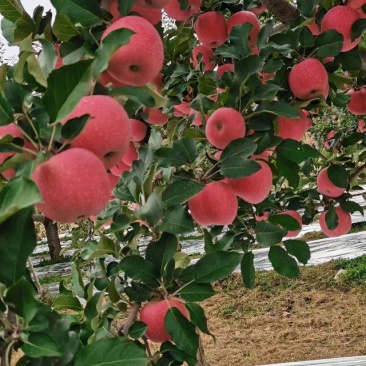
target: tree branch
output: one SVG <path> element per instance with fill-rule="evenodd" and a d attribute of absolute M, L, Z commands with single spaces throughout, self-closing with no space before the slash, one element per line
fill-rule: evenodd
<path fill-rule="evenodd" d="M 140 303 L 134 303 L 132 306 L 131 310 L 126 321 L 123 326 L 121 331 L 126 338 L 127 336 L 130 328 L 133 323 L 137 317 L 138 313 L 140 309 L 141 305 Z"/>
<path fill-rule="evenodd" d="M 355 178 L 359 176 L 361 174 L 366 170 L 366 163 L 362 165 L 355 170 L 349 177 L 349 181 L 351 181 Z"/>
<path fill-rule="evenodd" d="M 283 23 L 287 25 L 292 21 L 296 19 L 300 16 L 300 13 L 296 7 L 290 3 L 285 0 L 261 0 L 262 4 L 264 4 L 271 13 Z"/>

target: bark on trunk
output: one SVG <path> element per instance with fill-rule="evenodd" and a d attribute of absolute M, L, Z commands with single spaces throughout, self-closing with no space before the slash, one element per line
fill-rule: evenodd
<path fill-rule="evenodd" d="M 199 336 L 199 348 L 197 354 L 198 363 L 197 366 L 210 366 L 205 357 L 204 348 L 203 349 L 202 339 L 200 335 Z"/>
<path fill-rule="evenodd" d="M 287 25 L 292 21 L 299 17 L 300 13 L 296 7 L 290 3 L 285 0 L 261 0 L 261 1 L 273 15 L 277 18 L 283 23 Z"/>
<path fill-rule="evenodd" d="M 45 217 L 44 224 L 45 227 L 47 240 L 49 249 L 51 260 L 56 261 L 63 257 L 60 254 L 62 248 L 61 247 L 58 231 L 57 223 Z"/>

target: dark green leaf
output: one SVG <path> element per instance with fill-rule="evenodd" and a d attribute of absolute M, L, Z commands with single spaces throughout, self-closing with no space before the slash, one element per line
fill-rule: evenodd
<path fill-rule="evenodd" d="M 338 55 L 340 53 L 343 46 L 344 39 L 342 34 L 339 33 L 335 30 L 328 30 L 323 32 L 317 37 L 315 41 L 315 45 L 318 49 L 318 57 L 330 57 Z"/>
<path fill-rule="evenodd" d="M 241 60 L 235 60 L 234 62 L 235 76 L 234 80 L 238 82 L 239 82 L 239 84 L 243 83 L 252 75 L 258 72 L 262 67 L 262 61 L 261 57 L 257 55 L 253 55 Z"/>
<path fill-rule="evenodd" d="M 338 216 L 334 206 L 331 206 L 325 215 L 325 219 L 326 225 L 329 230 L 334 230 L 338 225 Z"/>
<path fill-rule="evenodd" d="M 190 315 L 190 319 L 192 323 L 204 333 L 210 335 L 212 335 L 211 334 L 208 329 L 206 316 L 205 315 L 204 311 L 200 305 L 193 303 L 186 303 L 185 306 L 188 310 Z"/>
<path fill-rule="evenodd" d="M 357 21 L 353 23 L 352 28 L 352 36 L 351 40 L 353 41 L 362 35 L 366 30 L 366 19 L 358 19 Z"/>
<path fill-rule="evenodd" d="M 197 261 L 195 268 L 195 279 L 194 277 L 196 283 L 211 283 L 211 282 L 223 279 L 230 275 L 239 264 L 242 257 L 242 255 L 238 253 L 232 252 L 219 251 L 207 254 Z"/>
<path fill-rule="evenodd" d="M 60 310 L 69 309 L 75 311 L 80 311 L 83 309 L 81 305 L 79 300 L 75 297 L 68 295 L 60 295 L 54 300 L 54 304 L 53 305 L 55 310 Z"/>
<path fill-rule="evenodd" d="M 282 275 L 287 277 L 292 278 L 298 277 L 300 273 L 299 268 L 295 259 L 290 256 L 281 246 L 275 245 L 276 246 L 271 246 L 269 252 L 268 256 L 271 263 L 275 271 Z"/>
<path fill-rule="evenodd" d="M 173 145 L 173 150 L 175 150 L 179 152 L 184 158 L 187 163 L 192 163 L 195 161 L 196 155 L 196 143 L 194 139 L 188 137 L 184 137 L 179 140 L 174 142 Z"/>
<path fill-rule="evenodd" d="M 344 202 L 340 202 L 342 203 L 340 205 L 342 209 L 352 214 L 358 211 L 362 215 L 364 215 L 364 211 L 361 205 L 353 201 L 348 201 Z"/>
<path fill-rule="evenodd" d="M 18 0 L 4 0 L 0 2 L 0 12 L 3 17 L 13 23 L 17 23 L 15 22 L 22 17 L 24 10 L 21 4 Z"/>
<path fill-rule="evenodd" d="M 257 223 L 257 233 L 256 237 L 259 244 L 264 245 L 271 245 L 275 244 L 280 243 L 283 237 L 287 234 L 287 230 L 269 222 L 263 221 L 261 221 Z"/>
<path fill-rule="evenodd" d="M 166 188 L 162 195 L 163 202 L 169 206 L 174 205 L 178 205 L 183 203 L 201 191 L 204 187 L 199 183 L 190 179 L 186 179 L 182 178 L 184 179 L 179 179 L 174 181 L 170 184 Z"/>
<path fill-rule="evenodd" d="M 67 140 L 71 140 L 78 136 L 84 128 L 86 124 L 89 120 L 90 119 L 90 115 L 86 114 L 82 115 L 82 116 L 68 120 L 62 127 L 61 132 L 62 137 Z"/>
<path fill-rule="evenodd" d="M 8 101 L 4 98 L 3 94 L 0 91 L 0 126 L 6 125 L 11 123 L 15 121 L 14 120 L 13 111 L 11 106 Z"/>
<path fill-rule="evenodd" d="M 268 221 L 274 224 L 277 224 L 285 228 L 289 231 L 295 231 L 300 229 L 300 225 L 298 221 L 294 218 L 284 213 L 285 214 L 270 215 L 268 219 Z"/>
<path fill-rule="evenodd" d="M 167 168 L 172 167 L 170 166 L 180 167 L 186 163 L 186 161 L 182 153 L 172 148 L 161 148 L 157 150 L 154 153 L 160 167 Z"/>
<path fill-rule="evenodd" d="M 279 154 L 276 159 L 276 164 L 278 175 L 281 176 L 285 177 L 287 179 L 290 186 L 296 188 L 298 187 L 300 179 L 299 176 L 299 166 L 295 163 L 289 160 L 280 154 Z"/>
<path fill-rule="evenodd" d="M 121 15 L 126 16 L 130 13 L 132 7 L 136 0 L 118 0 L 118 10 Z"/>
<path fill-rule="evenodd" d="M 159 276 L 162 276 L 165 268 L 169 261 L 171 260 L 178 249 L 179 242 L 176 236 L 165 232 L 164 231 L 158 241 L 151 241 L 147 247 L 146 252 L 146 259 L 154 265 L 158 269 Z"/>
<path fill-rule="evenodd" d="M 26 263 L 29 256 L 33 251 L 36 246 L 36 237 L 34 224 L 31 216 L 33 211 L 31 207 L 19 211 L 0 224 L 0 282 L 1 282 L 9 286 L 19 280 L 25 273 Z"/>
<path fill-rule="evenodd" d="M 181 234 L 193 231 L 194 227 L 193 221 L 191 217 L 185 209 L 181 206 L 171 206 L 167 211 L 163 219 L 163 223 L 157 228 L 161 231 L 165 231 L 172 234 Z"/>
<path fill-rule="evenodd" d="M 145 220 L 152 226 L 154 226 L 159 222 L 163 215 L 163 205 L 160 196 L 153 192 L 148 198 L 145 204 L 137 210 L 136 209 L 134 213 L 136 217 L 140 219 Z"/>
<path fill-rule="evenodd" d="M 78 35 L 78 31 L 76 27 L 70 19 L 70 18 L 59 13 L 57 13 L 53 25 L 52 30 L 56 37 L 61 41 L 68 41 L 72 38 Z"/>
<path fill-rule="evenodd" d="M 52 122 L 56 122 L 60 121 L 69 115 L 83 96 L 87 95 L 92 87 L 92 60 L 87 60 L 85 61 L 81 61 L 71 65 L 67 65 L 53 71 L 48 78 L 48 89 L 44 95 L 44 104 Z"/>
<path fill-rule="evenodd" d="M 233 27 L 229 36 L 230 42 L 234 47 L 237 58 L 244 58 L 250 56 L 251 52 L 249 45 L 249 34 L 253 27 L 253 25 L 247 22 L 247 23 L 236 25 Z"/>
<path fill-rule="evenodd" d="M 49 335 L 45 333 L 41 332 L 31 333 L 28 338 L 21 348 L 24 353 L 28 356 L 33 358 L 48 357 L 60 357 L 63 351 L 60 345 Z"/>
<path fill-rule="evenodd" d="M 131 255 L 133 256 L 126 257 L 122 260 L 120 264 L 120 268 L 125 272 L 127 276 L 135 280 L 141 281 L 152 286 L 156 286 L 158 283 L 159 274 L 154 265 L 150 262 L 138 255 Z"/>
<path fill-rule="evenodd" d="M 297 4 L 297 6 L 301 14 L 305 17 L 310 17 L 313 13 L 315 9 L 319 2 L 319 0 L 300 0 Z"/>
<path fill-rule="evenodd" d="M 74 362 L 74 366 L 100 366 L 104 365 L 125 366 L 149 366 L 150 362 L 144 350 L 129 339 L 120 337 L 121 338 L 107 338 L 98 340 L 86 346 L 78 353 Z"/>
<path fill-rule="evenodd" d="M 75 24 L 81 24 L 84 28 L 92 27 L 98 25 L 101 21 L 102 13 L 97 0 L 51 0 L 52 5 L 53 5 L 58 13 L 68 17 Z"/>
<path fill-rule="evenodd" d="M 319 152 L 317 150 L 310 146 L 291 139 L 285 139 L 277 146 L 276 151 L 278 152 L 286 158 L 296 163 L 300 163 L 310 158 L 316 158 L 319 156 Z"/>
<path fill-rule="evenodd" d="M 285 240 L 284 244 L 288 253 L 296 257 L 298 261 L 304 264 L 307 264 L 311 256 L 310 249 L 308 245 L 305 241 L 299 240 L 293 239 L 295 240 L 290 239 L 292 240 Z"/>
<path fill-rule="evenodd" d="M 243 257 L 241 263 L 241 272 L 243 280 L 244 285 L 250 289 L 254 288 L 255 278 L 254 256 L 253 252 L 249 251 L 251 252 L 246 252 Z"/>
<path fill-rule="evenodd" d="M 330 165 L 327 170 L 327 173 L 328 177 L 333 184 L 340 188 L 347 188 L 348 184 L 348 176 L 347 172 L 344 167 L 337 165 Z"/>
<path fill-rule="evenodd" d="M 298 108 L 290 104 L 284 102 L 278 101 L 271 101 L 273 102 L 264 103 L 258 106 L 258 107 L 255 112 L 258 113 L 266 112 L 269 113 L 288 118 L 296 118 L 300 117 L 300 113 Z"/>
<path fill-rule="evenodd" d="M 198 91 L 200 94 L 207 95 L 211 95 L 216 89 L 216 82 L 211 78 L 207 75 L 205 74 L 201 76 L 200 76 L 198 80 Z"/>
<path fill-rule="evenodd" d="M 203 301 L 211 297 L 215 294 L 215 292 L 210 284 L 205 284 L 193 283 L 183 288 L 180 292 L 181 297 L 185 300 L 188 301 L 196 302 Z"/>
<path fill-rule="evenodd" d="M 147 325 L 144 323 L 140 321 L 135 321 L 132 325 L 129 330 L 129 336 L 134 339 L 137 339 L 143 336 L 145 333 L 147 329 Z"/>
<path fill-rule="evenodd" d="M 177 308 L 173 307 L 168 310 L 165 319 L 165 327 L 168 333 L 172 335 L 172 339 L 179 349 L 183 350 L 188 354 L 192 356 L 196 356 L 198 348 L 199 343 L 199 339 L 198 335 L 195 330 L 195 326 L 189 321 L 185 317 Z"/>
<path fill-rule="evenodd" d="M 229 158 L 224 161 L 221 166 L 220 173 L 224 176 L 228 178 L 235 178 L 235 179 L 249 176 L 261 170 L 261 167 L 259 163 L 253 160 L 248 159 L 244 160 L 239 159 L 235 158 Z"/>

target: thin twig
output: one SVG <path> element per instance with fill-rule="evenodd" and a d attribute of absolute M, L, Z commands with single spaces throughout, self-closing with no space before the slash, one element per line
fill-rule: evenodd
<path fill-rule="evenodd" d="M 366 170 L 366 163 L 364 164 L 359 167 L 350 175 L 349 180 L 351 181 L 355 178 L 357 177 Z"/>
<path fill-rule="evenodd" d="M 41 294 L 43 293 L 43 288 L 41 284 L 40 283 L 39 279 L 33 266 L 31 258 L 28 258 L 28 261 L 29 269 L 32 275 L 36 285 L 38 293 Z"/>
<path fill-rule="evenodd" d="M 137 317 L 138 313 L 140 309 L 141 305 L 140 303 L 135 303 L 133 304 L 127 319 L 122 328 L 122 332 L 125 337 L 127 337 L 128 333 L 131 326 Z"/>

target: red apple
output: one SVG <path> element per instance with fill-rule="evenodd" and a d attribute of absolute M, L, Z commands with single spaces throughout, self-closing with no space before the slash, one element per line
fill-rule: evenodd
<path fill-rule="evenodd" d="M 126 28 L 136 33 L 131 36 L 129 43 L 120 47 L 113 55 L 109 63 L 108 70 L 109 74 L 114 78 L 125 84 L 133 86 L 141 86 L 153 81 L 160 71 L 162 67 L 164 58 L 163 44 L 159 34 L 152 24 L 143 18 L 138 16 L 126 16 L 116 21 L 105 30 L 102 36 L 102 41 L 108 34 L 117 29 Z"/>
<path fill-rule="evenodd" d="M 345 192 L 346 188 L 341 188 L 332 183 L 328 176 L 328 168 L 323 168 L 319 173 L 317 179 L 317 183 L 318 191 L 322 194 L 326 196 L 335 198 L 340 196 Z"/>
<path fill-rule="evenodd" d="M 292 139 L 298 141 L 302 140 L 304 136 L 307 129 L 312 126 L 312 122 L 310 118 L 307 117 L 303 110 L 301 109 L 299 118 L 292 118 L 278 117 L 277 120 L 278 126 L 277 135 L 283 139 Z"/>
<path fill-rule="evenodd" d="M 170 0 L 135 0 L 135 5 L 137 6 L 146 8 L 150 10 L 155 9 L 161 9 L 167 5 L 168 5 Z"/>
<path fill-rule="evenodd" d="M 283 214 L 288 215 L 297 220 L 300 226 L 301 227 L 297 230 L 292 231 L 288 231 L 287 235 L 284 237 L 289 238 L 295 237 L 300 233 L 302 226 L 302 219 L 298 212 L 293 210 L 288 210 L 281 213 L 279 214 Z"/>
<path fill-rule="evenodd" d="M 188 200 L 188 207 L 194 220 L 200 225 L 204 226 L 215 225 L 228 225 L 232 223 L 236 216 L 238 208 L 237 199 L 234 192 L 228 185 L 221 181 L 217 182 L 213 182 L 206 185 L 203 190 Z"/>
<path fill-rule="evenodd" d="M 224 149 L 229 143 L 235 139 L 241 138 L 245 136 L 246 128 L 245 122 L 242 116 L 239 112 L 234 109 L 226 107 L 222 107 L 218 109 L 208 118 L 206 126 L 206 136 L 209 142 L 214 146 L 220 149 Z"/>
<path fill-rule="evenodd" d="M 164 324 L 166 315 L 169 309 L 174 307 L 178 309 L 187 319 L 190 319 L 189 313 L 185 306 L 183 301 L 175 297 L 170 298 L 157 301 L 153 301 L 149 302 L 142 307 L 140 314 L 140 321 L 144 322 L 147 326 L 147 330 L 145 336 L 151 341 L 157 343 L 162 343 L 171 340 L 171 337 L 166 330 Z"/>
<path fill-rule="evenodd" d="M 361 36 L 353 41 L 351 40 L 352 34 L 352 26 L 359 18 L 357 11 L 348 6 L 339 5 L 330 9 L 325 15 L 322 20 L 321 25 L 321 30 L 322 32 L 333 29 L 342 34 L 344 38 L 343 48 L 341 52 L 345 52 L 352 49 L 360 42 Z"/>
<path fill-rule="evenodd" d="M 270 192 L 272 185 L 273 176 L 270 167 L 264 161 L 258 160 L 257 162 L 261 165 L 261 169 L 255 173 L 249 176 L 237 179 L 227 178 L 226 177 L 225 181 L 233 190 L 237 196 L 241 198 L 245 201 L 252 204 L 257 204 L 261 202 L 266 199 Z"/>
<path fill-rule="evenodd" d="M 147 132 L 147 127 L 145 123 L 139 120 L 135 119 L 130 119 L 131 133 L 132 141 L 139 142 L 143 140 L 146 136 Z"/>
<path fill-rule="evenodd" d="M 198 16 L 195 25 L 195 31 L 200 42 L 205 45 L 211 48 L 215 48 L 223 44 L 227 39 L 227 25 L 225 17 L 219 13 L 214 11 L 209 11 Z"/>
<path fill-rule="evenodd" d="M 362 7 L 366 5 L 366 0 L 348 0 L 346 5 L 357 11 L 358 14 L 360 18 L 366 18 L 366 14 L 363 10 Z"/>
<path fill-rule="evenodd" d="M 198 67 L 199 61 L 199 57 L 201 57 L 201 61 L 204 66 L 204 71 L 208 71 L 213 70 L 215 65 L 213 61 L 214 57 L 214 53 L 212 49 L 204 45 L 197 45 L 192 51 L 192 57 L 191 62 L 194 68 Z"/>
<path fill-rule="evenodd" d="M 106 87 L 109 85 L 111 85 L 113 89 L 114 88 L 126 87 L 126 84 L 125 84 L 114 78 L 106 71 L 105 71 L 101 73 L 98 80 L 100 84 Z"/>
<path fill-rule="evenodd" d="M 106 207 L 110 197 L 110 183 L 108 175 L 102 162 L 96 155 L 87 150 L 79 148 L 72 148 L 51 157 L 48 161 L 42 163 L 36 167 L 31 177 L 36 183 L 40 191 L 44 203 L 36 204 L 40 211 L 47 217 L 55 221 L 66 223 L 72 223 L 91 215 L 96 215 Z"/>
<path fill-rule="evenodd" d="M 143 110 L 148 116 L 148 119 L 145 121 L 149 124 L 153 125 L 157 125 L 161 126 L 166 124 L 168 122 L 169 118 L 169 116 L 165 114 L 162 113 L 161 109 L 157 108 L 150 108 L 144 107 Z"/>
<path fill-rule="evenodd" d="M 347 94 L 351 97 L 350 101 L 347 105 L 348 110 L 352 113 L 356 115 L 362 115 L 366 114 L 366 87 L 362 87 L 361 89 L 353 89 L 349 90 Z"/>
<path fill-rule="evenodd" d="M 129 147 L 125 154 L 123 155 L 121 160 L 122 160 L 123 163 L 129 166 L 132 166 L 133 161 L 138 160 L 138 153 L 133 143 L 130 143 Z"/>
<path fill-rule="evenodd" d="M 85 114 L 89 114 L 91 118 L 89 119 L 81 133 L 71 141 L 71 147 L 79 147 L 89 150 L 98 156 L 104 163 L 107 169 L 119 162 L 123 155 L 127 150 L 131 139 L 130 122 L 129 118 L 125 110 L 116 100 L 111 97 L 103 95 L 92 95 L 83 97 L 72 112 L 62 123 L 64 124 L 69 120 L 73 118 L 79 117 Z"/>
<path fill-rule="evenodd" d="M 220 79 L 226 71 L 227 72 L 235 73 L 234 66 L 235 65 L 231 63 L 227 63 L 229 64 L 226 64 L 218 66 L 217 70 L 217 74 Z"/>
<path fill-rule="evenodd" d="M 193 15 L 199 12 L 201 4 L 201 0 L 188 0 L 188 5 L 187 9 L 183 10 L 181 10 L 179 1 L 177 0 L 170 0 L 170 2 L 164 8 L 164 10 L 168 16 L 176 20 L 180 21 L 184 21 L 188 19 Z"/>
<path fill-rule="evenodd" d="M 292 92 L 296 97 L 303 100 L 307 100 L 319 97 L 322 95 L 326 98 L 329 92 L 328 75 L 324 65 L 319 60 L 312 58 L 308 58 L 294 66 L 290 72 L 289 77 L 289 85 Z"/>
<path fill-rule="evenodd" d="M 339 207 L 336 207 L 335 210 L 338 217 L 338 224 L 336 228 L 332 230 L 329 229 L 326 223 L 325 217 L 327 212 L 328 211 L 323 211 L 320 216 L 319 219 L 319 223 L 322 230 L 328 237 L 337 237 L 348 233 L 350 230 L 352 226 L 352 219 L 350 213 L 346 211 Z"/>
<path fill-rule="evenodd" d="M 238 12 L 233 14 L 229 19 L 227 23 L 227 33 L 230 34 L 232 30 L 232 28 L 236 25 L 241 25 L 247 23 L 249 23 L 253 25 L 253 27 L 250 32 L 249 35 L 249 45 L 252 46 L 256 44 L 257 43 L 257 39 L 260 31 L 260 24 L 258 19 L 254 13 L 250 11 L 240 11 Z"/>

